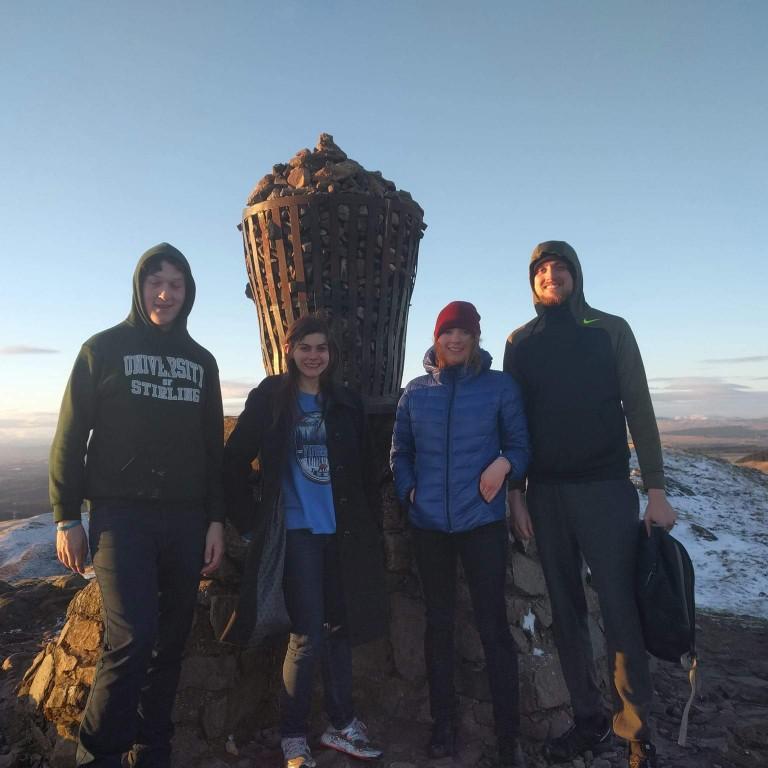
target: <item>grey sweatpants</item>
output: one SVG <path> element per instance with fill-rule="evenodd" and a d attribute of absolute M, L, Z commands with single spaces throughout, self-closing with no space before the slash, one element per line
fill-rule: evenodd
<path fill-rule="evenodd" d="M 629 479 L 552 485 L 528 483 L 527 501 L 552 606 L 554 636 L 577 724 L 590 724 L 600 719 L 603 709 L 600 692 L 596 682 L 586 603 L 582 581 L 582 554 L 591 570 L 593 584 L 598 594 L 606 634 L 609 668 L 612 672 L 614 703 L 613 727 L 617 736 L 629 740 L 647 740 L 650 736 L 648 722 L 653 691 L 634 593 L 634 581 L 639 513 L 638 496 Z"/>

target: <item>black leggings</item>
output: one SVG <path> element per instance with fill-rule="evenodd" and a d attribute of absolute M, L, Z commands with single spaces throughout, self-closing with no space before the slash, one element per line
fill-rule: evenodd
<path fill-rule="evenodd" d="M 519 728 L 519 680 L 517 650 L 509 630 L 506 617 L 505 586 L 507 547 L 506 521 L 498 521 L 461 533 L 449 533 L 413 528 L 413 537 L 417 563 L 424 592 L 426 607 L 425 655 L 429 682 L 431 713 L 435 721 L 455 718 L 454 667 L 454 646 L 456 563 L 460 556 L 470 592 L 476 624 L 483 646 L 488 674 L 497 736 L 501 740 L 517 739 Z"/>

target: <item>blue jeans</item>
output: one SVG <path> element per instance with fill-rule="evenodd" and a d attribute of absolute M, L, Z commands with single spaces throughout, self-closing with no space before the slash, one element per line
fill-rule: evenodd
<path fill-rule="evenodd" d="M 314 676 L 317 660 L 321 663 L 326 714 L 334 727 L 340 729 L 348 725 L 354 716 L 351 697 L 352 679 L 351 651 L 345 627 L 345 613 L 335 534 L 313 534 L 307 529 L 287 530 L 286 541 L 285 586 L 286 603 L 292 627 L 283 667 L 283 688 L 281 694 L 281 737 L 305 736 L 311 704 Z"/>
<path fill-rule="evenodd" d="M 424 593 L 426 608 L 425 655 L 429 683 L 431 714 L 436 722 L 455 720 L 454 653 L 456 571 L 457 558 L 461 559 L 471 598 L 476 626 L 482 642 L 488 675 L 497 737 L 501 743 L 512 741 L 519 736 L 519 679 L 517 649 L 511 636 L 506 616 L 505 587 L 507 548 L 506 521 L 501 520 L 459 534 L 413 528 L 412 533 L 417 564 Z"/>
<path fill-rule="evenodd" d="M 92 768 L 120 768 L 122 754 L 129 751 L 136 768 L 169 768 L 173 728 L 171 716 L 185 643 L 191 626 L 203 558 L 205 523 L 202 505 L 118 500 L 93 505 L 90 522 L 90 548 L 96 577 L 101 589 L 105 630 L 102 651 L 81 724 L 76 765 Z"/>

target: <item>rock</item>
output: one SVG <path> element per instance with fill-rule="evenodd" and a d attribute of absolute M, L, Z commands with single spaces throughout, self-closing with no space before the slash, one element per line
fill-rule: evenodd
<path fill-rule="evenodd" d="M 89 620 L 84 620 L 77 622 L 68 622 L 65 626 L 59 639 L 58 643 L 65 648 L 70 649 L 77 649 L 94 652 L 101 648 L 101 644 L 103 631 L 103 627 L 100 622 Z"/>
<path fill-rule="evenodd" d="M 304 165 L 308 163 L 312 153 L 307 147 L 303 149 L 298 151 L 294 157 L 288 163 L 289 167 L 294 168 Z"/>
<path fill-rule="evenodd" d="M 227 698 L 223 697 L 209 702 L 204 708 L 202 716 L 202 724 L 203 730 L 207 738 L 211 740 L 223 735 L 227 728 Z"/>
<path fill-rule="evenodd" d="M 543 657 L 536 667 L 533 677 L 536 700 L 541 709 L 550 709 L 565 705 L 569 702 L 569 695 L 560 669 L 559 662 L 556 656 Z"/>
<path fill-rule="evenodd" d="M 37 749 L 40 753 L 45 754 L 51 749 L 51 743 L 41 729 L 33 722 L 29 724 L 30 735 Z"/>
<path fill-rule="evenodd" d="M 422 677 L 425 673 L 423 654 L 423 637 L 425 622 L 423 605 L 419 602 L 399 593 L 393 593 L 390 598 L 390 637 L 392 644 L 394 665 L 397 671 L 405 679 L 413 681 Z"/>
<path fill-rule="evenodd" d="M 513 581 L 515 588 L 524 594 L 532 596 L 546 595 L 546 586 L 542 569 L 539 563 L 519 552 L 514 552 L 512 556 L 512 563 Z"/>
<path fill-rule="evenodd" d="M 77 747 L 76 741 L 70 739 L 58 738 L 54 746 L 53 750 L 49 758 L 52 768 L 71 768 L 74 764 Z"/>
<path fill-rule="evenodd" d="M 386 564 L 388 571 L 405 571 L 410 568 L 411 560 L 411 556 L 410 543 L 408 537 L 399 532 L 394 533 L 385 531 L 384 536 L 385 544 Z"/>
<path fill-rule="evenodd" d="M 358 173 L 363 173 L 364 169 L 361 165 L 353 160 L 345 160 L 335 164 L 333 167 L 333 178 L 336 180 L 341 180 L 346 179 Z"/>
<path fill-rule="evenodd" d="M 481 640 L 478 632 L 474 624 L 473 615 L 468 611 L 458 619 L 458 626 L 462 626 L 464 629 L 456 634 L 456 648 L 459 655 L 465 660 L 472 662 L 484 663 L 484 653 Z"/>
<path fill-rule="evenodd" d="M 220 691 L 232 687 L 236 667 L 235 658 L 231 655 L 223 655 L 221 656 L 195 656 L 187 657 L 183 660 L 179 685 L 179 689 L 192 688 L 210 691 Z"/>
<path fill-rule="evenodd" d="M 708 541 L 717 541 L 718 537 L 713 532 L 698 524 L 689 522 L 688 525 L 692 532 L 699 538 Z"/>
<path fill-rule="evenodd" d="M 54 661 L 52 655 L 46 655 L 43 659 L 34 677 L 34 679 L 29 689 L 29 696 L 38 707 L 42 705 L 49 688 L 53 681 L 54 671 Z"/>
<path fill-rule="evenodd" d="M 289 185 L 300 188 L 309 187 L 312 181 L 312 173 L 308 168 L 301 166 L 292 169 L 287 179 Z"/>
<path fill-rule="evenodd" d="M 456 690 L 461 695 L 484 702 L 488 702 L 491 700 L 487 669 L 484 663 L 475 663 L 464 661 L 457 664 L 456 675 Z"/>
<path fill-rule="evenodd" d="M 31 652 L 16 652 L 5 658 L 2 664 L 2 671 L 7 673 L 18 672 L 29 666 L 30 661 L 34 658 L 35 654 Z"/>
<path fill-rule="evenodd" d="M 756 678 L 757 677 L 742 675 L 731 676 L 730 681 L 732 685 L 733 696 L 737 699 L 749 702 L 754 702 L 768 705 L 768 680 Z"/>

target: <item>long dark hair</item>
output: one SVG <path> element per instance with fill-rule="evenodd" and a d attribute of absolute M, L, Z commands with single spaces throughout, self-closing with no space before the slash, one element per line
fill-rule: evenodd
<path fill-rule="evenodd" d="M 292 357 L 293 350 L 306 336 L 317 333 L 326 336 L 329 352 L 329 364 L 319 377 L 321 407 L 324 418 L 333 389 L 333 384 L 340 355 L 338 346 L 333 336 L 327 319 L 322 314 L 313 314 L 300 317 L 290 326 L 286 335 L 286 371 L 283 375 L 282 385 L 278 390 L 274 401 L 273 426 L 282 425 L 286 428 L 291 428 L 298 416 L 298 385 L 300 373 Z"/>

